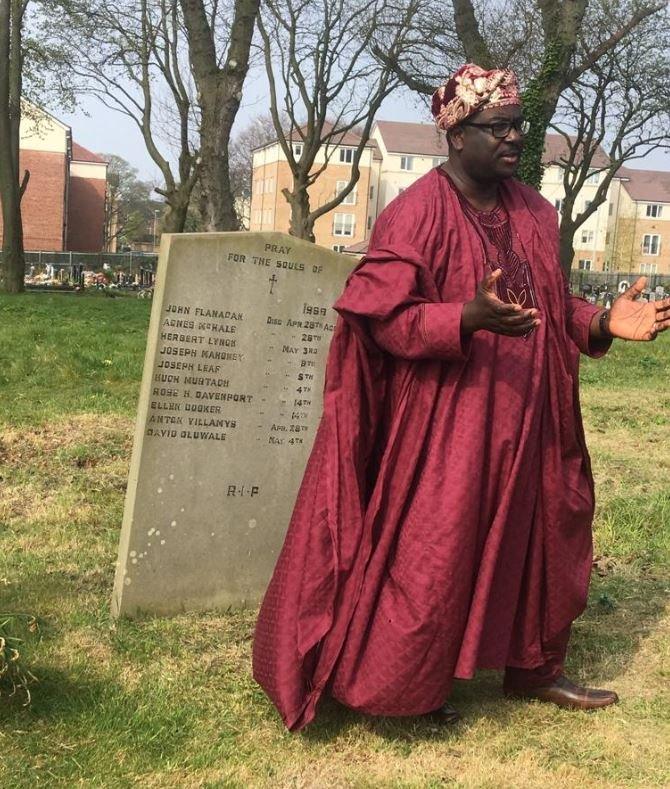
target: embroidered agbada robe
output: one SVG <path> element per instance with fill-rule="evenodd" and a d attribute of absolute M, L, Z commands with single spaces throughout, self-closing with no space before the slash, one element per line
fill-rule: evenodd
<path fill-rule="evenodd" d="M 474 297 L 478 283 L 489 273 L 484 246 L 448 178 L 437 168 L 418 180 L 387 208 L 377 220 L 368 253 L 350 277 L 336 308 L 340 314 L 327 364 L 323 414 L 281 554 L 261 608 L 254 642 L 254 675 L 276 705 L 287 727 L 296 731 L 310 722 L 324 690 L 354 710 L 377 715 L 417 715 L 437 709 L 447 700 L 454 677 L 471 678 L 477 668 L 538 667 L 547 660 L 542 646 L 567 628 L 585 607 L 591 563 L 592 480 L 577 398 L 579 352 L 601 356 L 608 344 L 591 345 L 588 331 L 596 308 L 569 294 L 559 265 L 556 212 L 537 192 L 511 179 L 501 184 L 502 197 L 520 250 L 529 262 L 542 324 L 525 339 L 480 331 L 465 340 L 459 331 L 463 304 Z"/>

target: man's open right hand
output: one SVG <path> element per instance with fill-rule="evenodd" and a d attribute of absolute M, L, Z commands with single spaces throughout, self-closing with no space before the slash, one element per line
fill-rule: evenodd
<path fill-rule="evenodd" d="M 461 329 L 464 334 L 468 335 L 480 330 L 485 330 L 509 336 L 523 336 L 540 324 L 538 309 L 523 309 L 522 305 L 505 303 L 498 298 L 495 291 L 495 284 L 502 274 L 502 269 L 497 269 L 479 284 L 475 298 L 471 301 L 464 304 L 461 321 Z"/>

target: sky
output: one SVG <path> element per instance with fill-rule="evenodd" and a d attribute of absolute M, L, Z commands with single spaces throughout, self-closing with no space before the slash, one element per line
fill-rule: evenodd
<path fill-rule="evenodd" d="M 158 184 L 162 181 L 159 170 L 148 155 L 139 129 L 131 119 L 106 107 L 94 98 L 83 98 L 74 113 L 64 113 L 52 108 L 53 114 L 72 128 L 73 139 L 91 151 L 117 154 L 125 159 L 138 170 L 138 176 L 143 180 Z M 399 91 L 386 100 L 377 115 L 377 119 L 411 122 L 432 122 L 427 106 L 408 91 L 403 93 Z M 255 117 L 266 113 L 268 107 L 263 78 L 251 73 L 246 82 L 242 104 L 236 120 L 235 130 L 243 128 Z M 670 154 L 665 151 L 656 151 L 645 158 L 632 161 L 627 166 L 644 169 L 656 169 L 670 171 Z"/>

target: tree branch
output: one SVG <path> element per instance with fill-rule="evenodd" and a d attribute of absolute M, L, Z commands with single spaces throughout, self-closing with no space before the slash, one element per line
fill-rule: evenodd
<path fill-rule="evenodd" d="M 459 38 L 465 50 L 466 57 L 469 62 L 473 62 L 484 68 L 490 68 L 494 67 L 493 59 L 487 43 L 481 34 L 472 2 L 468 0 L 453 0 L 454 20 L 455 28 Z"/>

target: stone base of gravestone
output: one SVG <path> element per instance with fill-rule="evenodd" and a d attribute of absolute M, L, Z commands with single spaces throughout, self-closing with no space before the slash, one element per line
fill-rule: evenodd
<path fill-rule="evenodd" d="M 214 233 L 163 235 L 151 318 L 112 603 L 114 615 L 166 614 L 255 603 L 262 597 L 281 546 L 321 412 L 324 362 L 337 317 L 332 307 L 355 260 L 280 233 Z"/>

